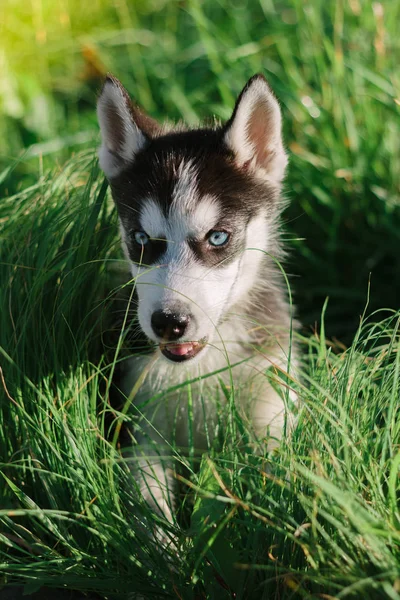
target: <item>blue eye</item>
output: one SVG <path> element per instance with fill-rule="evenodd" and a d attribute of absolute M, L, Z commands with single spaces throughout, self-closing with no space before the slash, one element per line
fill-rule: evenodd
<path fill-rule="evenodd" d="M 230 236 L 228 232 L 222 231 L 213 231 L 209 234 L 208 239 L 209 243 L 213 246 L 221 246 L 225 245 L 228 241 Z"/>
<path fill-rule="evenodd" d="M 147 244 L 149 240 L 149 237 L 145 232 L 141 231 L 138 231 L 134 232 L 134 238 L 137 244 L 143 246 Z"/>

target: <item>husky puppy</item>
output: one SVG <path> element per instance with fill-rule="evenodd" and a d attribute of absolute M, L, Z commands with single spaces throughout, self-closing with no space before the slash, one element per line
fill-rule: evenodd
<path fill-rule="evenodd" d="M 119 81 L 109 74 L 99 95 L 97 112 L 103 141 L 99 151 L 100 164 L 109 182 L 118 213 L 123 247 L 136 287 L 138 324 L 154 348 L 151 355 L 131 357 L 124 362 L 121 386 L 127 397 L 132 396 L 136 414 L 142 416 L 135 454 L 145 499 L 157 507 L 169 520 L 173 520 L 173 487 L 170 465 L 161 456 L 171 454 L 170 443 L 204 449 L 211 444 L 217 421 L 217 404 L 226 399 L 227 390 L 235 394 L 235 405 L 258 439 L 270 445 L 280 437 L 285 419 L 285 386 L 271 386 L 267 373 L 278 375 L 288 371 L 295 358 L 290 339 L 291 319 L 279 263 L 282 253 L 279 237 L 279 218 L 283 205 L 280 195 L 287 159 L 282 141 L 280 107 L 264 77 L 258 74 L 250 79 L 238 98 L 231 117 L 226 124 L 192 129 L 162 127 L 134 104 Z"/>

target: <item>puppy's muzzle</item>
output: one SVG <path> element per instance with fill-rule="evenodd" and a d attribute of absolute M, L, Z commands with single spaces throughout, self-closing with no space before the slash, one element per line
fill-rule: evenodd
<path fill-rule="evenodd" d="M 161 310 L 156 310 L 151 317 L 151 325 L 155 334 L 165 342 L 176 341 L 183 337 L 187 331 L 190 323 L 193 319 L 192 315 L 188 314 L 181 314 L 172 312 L 168 312 Z"/>
<path fill-rule="evenodd" d="M 168 360 L 175 363 L 180 363 L 188 361 L 196 357 L 202 351 L 206 344 L 207 338 L 203 338 L 200 340 L 184 341 L 182 338 L 189 333 L 190 325 L 194 325 L 194 319 L 193 315 L 189 314 L 157 310 L 151 315 L 151 325 L 154 332 L 161 339 L 160 348 L 162 355 Z"/>

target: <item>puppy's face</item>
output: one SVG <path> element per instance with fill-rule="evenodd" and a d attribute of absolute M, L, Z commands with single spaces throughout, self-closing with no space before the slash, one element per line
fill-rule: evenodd
<path fill-rule="evenodd" d="M 225 127 L 161 134 L 156 125 L 130 104 L 126 93 L 116 80 L 108 79 L 100 97 L 98 110 L 103 139 L 100 155 L 101 166 L 108 177 L 119 214 L 123 247 L 136 281 L 139 323 L 146 336 L 159 345 L 163 356 L 174 363 L 193 362 L 206 353 L 207 346 L 217 340 L 219 325 L 233 306 L 241 301 L 256 282 L 263 251 L 267 251 L 270 232 L 286 160 L 281 143 L 279 106 L 262 77 L 252 79 L 239 98 L 232 118 Z M 265 138 L 265 128 L 269 131 L 270 149 Z"/>

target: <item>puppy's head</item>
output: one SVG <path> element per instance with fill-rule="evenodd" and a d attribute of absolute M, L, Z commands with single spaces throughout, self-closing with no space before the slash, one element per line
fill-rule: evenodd
<path fill-rule="evenodd" d="M 278 103 L 263 76 L 257 74 L 247 84 L 238 98 L 231 119 L 223 126 L 183 131 L 177 130 L 165 131 L 153 120 L 132 103 L 126 91 L 115 77 L 107 77 L 98 101 L 98 116 L 103 142 L 99 151 L 100 164 L 109 181 L 119 215 L 123 247 L 135 277 L 139 302 L 138 315 L 140 326 L 149 339 L 158 344 L 164 357 L 175 363 L 194 361 L 205 353 L 207 347 L 217 336 L 216 329 L 233 306 L 242 301 L 256 283 L 263 252 L 269 250 L 275 216 L 278 210 L 280 186 L 287 162 L 281 138 L 281 115 Z"/>

